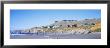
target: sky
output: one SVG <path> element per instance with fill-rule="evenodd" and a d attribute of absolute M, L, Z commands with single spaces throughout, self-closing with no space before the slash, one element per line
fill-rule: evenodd
<path fill-rule="evenodd" d="M 33 9 L 29 10 L 23 9 L 22 10 L 16 9 L 11 9 L 10 12 L 10 29 L 13 30 L 17 30 L 26 29 L 34 27 L 39 27 L 48 25 L 54 23 L 54 21 L 69 20 L 77 20 L 88 19 L 97 18 L 101 18 L 101 10 L 99 9 Z"/>

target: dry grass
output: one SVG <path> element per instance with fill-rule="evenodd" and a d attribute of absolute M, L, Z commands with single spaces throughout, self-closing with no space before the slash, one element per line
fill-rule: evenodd
<path fill-rule="evenodd" d="M 43 31 L 46 32 L 63 32 L 75 30 L 74 31 L 82 30 L 86 29 L 84 30 L 91 30 L 92 32 L 96 32 L 101 30 L 101 24 L 102 23 L 98 22 L 94 25 L 84 26 L 77 27 L 73 27 L 61 28 L 51 28 L 53 29 L 49 28 L 43 28 Z"/>
<path fill-rule="evenodd" d="M 90 28 L 92 31 L 97 32 L 97 30 L 101 30 L 101 23 L 99 22 L 97 22 L 96 25 L 95 25 L 91 28 Z"/>

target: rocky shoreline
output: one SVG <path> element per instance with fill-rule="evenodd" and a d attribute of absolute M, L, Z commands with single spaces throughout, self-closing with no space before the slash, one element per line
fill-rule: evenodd
<path fill-rule="evenodd" d="M 10 38 L 13 39 L 46 39 L 50 38 L 55 39 L 78 39 L 76 38 L 81 39 L 87 39 L 85 38 L 90 39 L 100 39 L 101 37 L 101 24 L 100 19 L 87 19 L 79 21 L 75 20 L 69 20 L 55 21 L 55 23 L 45 26 L 38 27 L 34 27 L 27 29 L 22 30 L 18 30 L 10 31 Z"/>
<path fill-rule="evenodd" d="M 62 33 L 56 32 L 58 33 L 54 32 L 55 33 L 48 32 L 46 33 L 40 32 L 37 34 L 38 33 L 30 34 L 20 34 L 10 35 L 10 39 L 101 39 L 101 32 L 94 32 L 86 34 L 80 34 L 76 33 L 78 34 L 74 33 Z"/>

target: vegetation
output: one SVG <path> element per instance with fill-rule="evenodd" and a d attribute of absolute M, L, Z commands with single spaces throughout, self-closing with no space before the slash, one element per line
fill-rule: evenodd
<path fill-rule="evenodd" d="M 93 30 L 96 32 L 101 32 L 101 28 L 97 28 L 99 29 Z"/>
<path fill-rule="evenodd" d="M 96 20 L 92 20 L 86 19 L 85 21 L 77 22 L 79 21 L 70 20 L 56 21 L 55 20 L 55 24 L 53 23 L 52 25 L 39 27 L 30 29 L 29 28 L 30 32 L 40 32 L 37 30 L 41 30 L 41 32 L 73 32 L 71 31 L 75 32 L 74 31 L 76 32 L 81 30 L 85 30 L 95 32 L 101 32 L 101 22 Z M 26 31 L 28 31 L 27 29 Z M 67 21 L 67 22 L 66 23 L 66 21 Z"/>
<path fill-rule="evenodd" d="M 94 26 L 90 28 L 93 32 L 101 32 L 101 23 L 99 22 L 97 22 Z"/>

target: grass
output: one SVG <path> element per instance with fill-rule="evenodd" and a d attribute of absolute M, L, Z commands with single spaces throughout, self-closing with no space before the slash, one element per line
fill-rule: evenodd
<path fill-rule="evenodd" d="M 101 32 L 101 28 L 97 28 L 99 29 L 94 30 L 94 32 Z"/>

